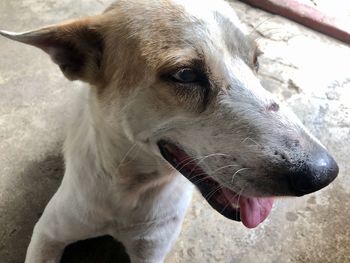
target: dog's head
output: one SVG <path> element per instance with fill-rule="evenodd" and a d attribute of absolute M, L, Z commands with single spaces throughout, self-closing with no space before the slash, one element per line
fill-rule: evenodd
<path fill-rule="evenodd" d="M 7 37 L 39 47 L 48 53 L 69 79 L 80 79 L 91 84 L 102 115 L 112 128 L 122 129 L 130 140 L 139 144 L 155 156 L 162 157 L 198 187 L 211 206 L 226 217 L 237 220 L 241 218 L 246 227 L 254 227 L 264 220 L 272 207 L 272 196 L 299 196 L 319 190 L 329 184 L 338 174 L 337 164 L 322 145 L 310 134 L 295 116 L 262 87 L 256 75 L 258 68 L 257 58 L 259 51 L 256 44 L 243 29 L 235 14 L 227 4 L 217 1 L 193 1 L 179 0 L 157 1 L 130 1 L 122 0 L 111 6 L 102 15 L 52 26 L 21 34 L 2 32 Z"/>

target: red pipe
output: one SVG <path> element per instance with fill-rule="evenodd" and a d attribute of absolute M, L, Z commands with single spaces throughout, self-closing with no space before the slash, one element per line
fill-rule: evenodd
<path fill-rule="evenodd" d="M 335 38 L 344 42 L 350 45 L 350 28 L 346 28 L 344 25 L 340 25 L 337 21 L 335 17 L 331 17 L 326 15 L 320 11 L 312 7 L 305 4 L 301 3 L 296 0 L 239 0 L 269 12 L 283 16 L 306 26 L 320 32 Z"/>

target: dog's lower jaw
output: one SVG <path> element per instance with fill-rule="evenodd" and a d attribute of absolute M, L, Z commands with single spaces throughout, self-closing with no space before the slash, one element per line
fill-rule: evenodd
<path fill-rule="evenodd" d="M 65 245 L 79 240 L 109 234 L 124 244 L 132 262 L 162 262 L 179 233 L 183 218 L 191 199 L 193 186 L 181 175 L 175 172 L 165 163 L 161 165 L 157 164 L 148 171 L 152 157 L 145 152 L 136 154 L 143 149 L 137 149 L 134 143 L 126 140 L 126 136 L 118 142 L 124 142 L 118 145 L 109 140 L 110 136 L 109 132 L 98 119 L 91 115 L 92 99 L 86 91 L 82 91 L 85 93 L 71 125 L 65 144 L 64 150 L 66 163 L 66 171 L 61 185 L 46 207 L 42 216 L 36 225 L 27 254 L 26 263 L 51 262 L 57 261 Z M 114 136 L 125 136 L 120 132 L 113 130 Z"/>

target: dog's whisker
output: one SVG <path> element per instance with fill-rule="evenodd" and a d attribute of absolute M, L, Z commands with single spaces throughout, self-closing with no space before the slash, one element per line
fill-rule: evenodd
<path fill-rule="evenodd" d="M 234 180 L 234 178 L 235 176 L 241 172 L 245 170 L 248 170 L 252 168 L 242 168 L 238 170 L 232 175 L 231 182 L 232 184 Z"/>
<path fill-rule="evenodd" d="M 223 188 L 225 187 L 221 185 L 220 185 L 218 186 L 211 191 L 205 196 L 204 197 L 205 199 L 210 200 L 210 198 L 214 196 L 216 192 L 217 192 Z"/>
<path fill-rule="evenodd" d="M 235 167 L 239 165 L 227 165 L 222 167 L 221 167 L 217 169 L 212 173 L 211 172 L 210 176 L 207 176 L 196 181 L 193 181 L 194 184 L 197 184 L 201 182 L 206 180 L 206 179 L 214 177 L 215 179 L 216 175 L 215 174 L 219 171 L 223 169 L 225 169 L 231 167 Z M 203 175 L 207 175 L 204 171 L 203 173 L 197 174 L 194 176 L 189 175 L 188 177 L 189 179 L 193 179 L 195 177 L 201 177 Z M 223 185 L 222 187 L 224 187 Z M 215 190 L 214 192 L 216 192 Z"/>
<path fill-rule="evenodd" d="M 116 166 L 115 170 L 118 171 L 119 169 L 123 164 L 123 162 L 127 159 L 129 154 L 131 154 L 131 153 L 133 150 L 137 145 L 138 144 L 134 143 L 125 154 L 122 158 L 118 165 Z"/>
<path fill-rule="evenodd" d="M 256 145 L 260 147 L 261 147 L 263 146 L 250 137 L 247 137 L 240 142 L 242 143 L 246 143 L 248 140 L 251 141 Z"/>
<path fill-rule="evenodd" d="M 236 167 L 240 165 L 237 164 L 228 164 L 230 165 L 226 165 L 219 168 L 211 172 L 210 171 L 210 175 L 213 177 L 216 177 L 216 173 L 221 170 L 232 167 Z"/>
<path fill-rule="evenodd" d="M 238 193 L 237 203 L 239 204 L 240 199 L 242 195 L 243 189 Z M 239 211 L 237 209 L 236 213 L 236 217 L 238 217 L 238 215 Z"/>
<path fill-rule="evenodd" d="M 204 181 L 209 178 L 206 173 L 200 173 L 198 174 L 197 174 L 193 176 L 187 176 L 187 178 L 191 180 L 191 182 L 195 184 L 195 185 L 199 183 Z M 198 180 L 192 181 L 192 180 L 197 177 L 200 177 Z M 202 177 L 203 176 L 205 175 L 205 177 Z"/>
<path fill-rule="evenodd" d="M 220 156 L 228 156 L 228 155 L 221 153 L 213 153 L 215 154 L 211 154 L 201 157 L 194 158 L 188 157 L 183 161 L 185 161 L 189 160 L 189 161 L 180 167 L 179 166 L 182 162 L 179 163 L 174 169 L 181 170 L 187 165 L 196 161 L 197 160 L 199 160 L 199 162 L 195 164 L 198 165 L 204 162 L 204 160 L 205 160 L 211 157 Z M 193 171 L 194 170 L 191 170 L 191 174 Z"/>
<path fill-rule="evenodd" d="M 222 214 L 225 210 L 225 209 L 231 205 L 232 205 L 232 200 L 236 199 L 237 195 L 239 199 L 239 196 L 236 192 L 227 202 L 227 203 L 224 207 L 221 212 Z M 236 215 L 237 217 L 237 214 Z"/>
<path fill-rule="evenodd" d="M 192 183 L 196 184 L 201 182 L 209 178 L 214 178 L 216 177 L 216 173 L 221 170 L 232 167 L 236 167 L 240 165 L 233 164 L 229 164 L 231 165 L 226 165 L 218 168 L 209 174 L 211 175 L 209 176 L 207 176 L 196 181 L 192 181 Z M 205 172 L 197 174 L 194 175 L 196 176 L 192 176 L 192 175 L 194 171 L 193 168 L 188 176 L 187 174 L 188 179 L 192 180 L 195 177 L 199 177 L 203 175 L 208 175 Z M 226 154 L 223 155 L 227 156 Z"/>

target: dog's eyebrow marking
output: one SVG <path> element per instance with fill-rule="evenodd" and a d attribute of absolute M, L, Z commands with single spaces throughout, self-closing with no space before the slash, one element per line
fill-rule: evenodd
<path fill-rule="evenodd" d="M 179 69 L 187 67 L 192 68 L 199 72 L 203 72 L 205 69 L 205 63 L 201 55 L 198 54 L 198 52 L 192 52 L 192 54 L 187 54 L 185 53 L 190 53 L 185 51 L 184 50 L 183 54 L 169 54 L 163 57 L 163 59 L 156 67 L 156 69 L 159 73 L 159 75 L 162 75 L 171 73 Z"/>

